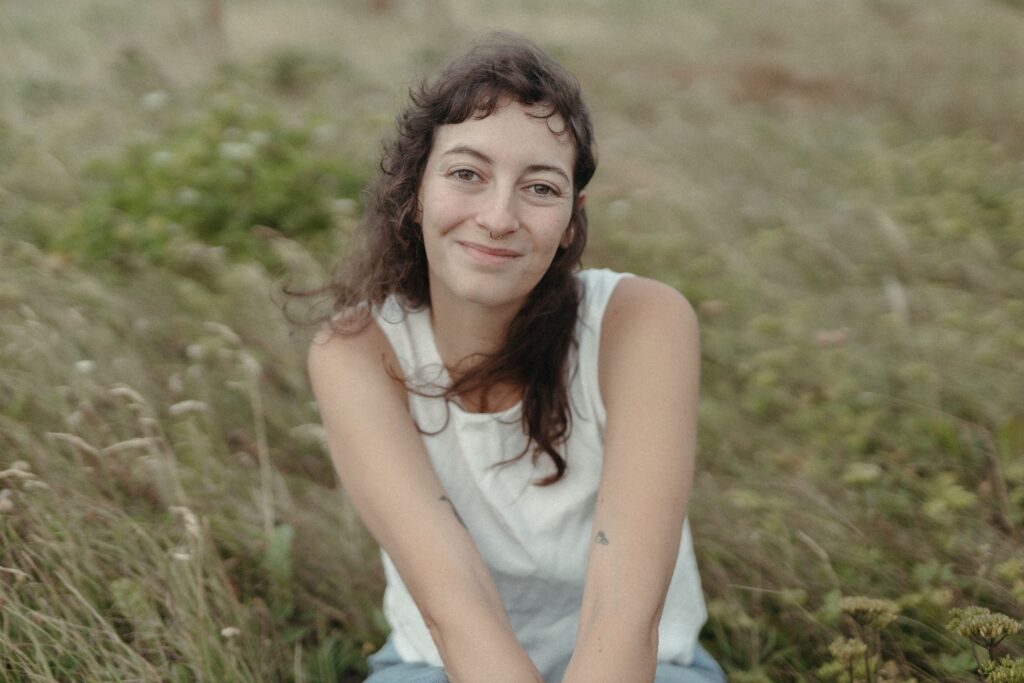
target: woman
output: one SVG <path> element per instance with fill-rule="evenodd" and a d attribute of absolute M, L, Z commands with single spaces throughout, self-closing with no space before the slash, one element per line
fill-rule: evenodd
<path fill-rule="evenodd" d="M 573 78 L 532 43 L 511 34 L 492 34 L 414 92 L 383 159 L 365 225 L 369 240 L 330 288 L 338 314 L 310 347 L 308 366 L 337 473 L 358 513 L 381 546 L 387 584 L 383 609 L 393 632 L 384 648 L 370 658 L 370 683 L 397 681 L 524 682 L 720 681 L 724 675 L 696 640 L 706 615 L 685 514 L 695 455 L 700 343 L 694 310 L 678 292 L 653 280 L 605 271 L 577 271 L 587 232 L 584 191 L 596 164 L 589 114 Z"/>

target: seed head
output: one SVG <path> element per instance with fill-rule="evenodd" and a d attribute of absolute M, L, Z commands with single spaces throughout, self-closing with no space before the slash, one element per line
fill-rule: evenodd
<path fill-rule="evenodd" d="M 900 611 L 897 604 L 889 600 L 872 598 L 864 596 L 850 596 L 841 598 L 838 602 L 839 609 L 848 615 L 859 624 L 879 629 L 884 628 L 894 621 Z"/>

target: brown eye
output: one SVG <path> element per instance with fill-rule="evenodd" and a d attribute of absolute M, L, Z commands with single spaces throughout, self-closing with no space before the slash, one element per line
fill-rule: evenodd
<path fill-rule="evenodd" d="M 530 191 L 537 196 L 546 198 L 559 196 L 558 190 L 550 185 L 537 183 L 528 187 Z"/>
<path fill-rule="evenodd" d="M 458 169 L 453 171 L 451 175 L 462 181 L 471 182 L 475 180 L 479 177 L 477 173 L 469 169 Z"/>

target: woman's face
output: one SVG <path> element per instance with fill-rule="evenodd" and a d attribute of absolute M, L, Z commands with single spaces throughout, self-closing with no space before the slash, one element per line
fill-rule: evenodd
<path fill-rule="evenodd" d="M 576 155 L 569 134 L 554 135 L 565 126 L 560 116 L 545 118 L 546 108 L 510 102 L 496 108 L 488 117 L 437 127 L 418 195 L 422 230 L 428 264 L 432 305 L 471 302 L 482 306 L 518 310 L 551 264 L 559 245 L 569 245 L 573 197 L 572 172 Z"/>

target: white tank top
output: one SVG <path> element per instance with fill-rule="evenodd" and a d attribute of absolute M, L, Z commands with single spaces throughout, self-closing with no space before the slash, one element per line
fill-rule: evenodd
<path fill-rule="evenodd" d="M 548 683 L 560 681 L 571 657 L 577 633 L 597 490 L 600 482 L 606 414 L 598 386 L 598 350 L 603 314 L 614 287 L 625 274 L 604 270 L 584 270 L 577 275 L 584 288 L 576 335 L 578 345 L 570 358 L 570 400 L 573 410 L 571 433 L 562 451 L 569 465 L 561 481 L 544 488 L 530 484 L 555 470 L 548 455 L 541 455 L 535 470 L 529 454 L 509 466 L 488 467 L 522 452 L 527 441 L 520 422 L 521 404 L 498 413 L 471 413 L 441 399 L 409 393 L 411 415 L 420 428 L 434 469 L 489 568 L 518 639 Z M 678 557 L 659 627 L 658 660 L 689 665 L 706 612 L 688 522 L 683 527 Z M 373 315 L 393 348 L 406 379 L 445 387 L 450 381 L 435 344 L 428 308 L 408 312 L 391 296 Z M 442 666 L 442 660 L 418 609 L 387 553 L 381 551 L 387 583 L 383 612 L 391 628 L 394 645 L 402 659 Z"/>

